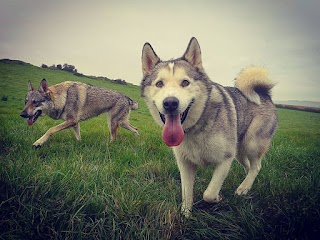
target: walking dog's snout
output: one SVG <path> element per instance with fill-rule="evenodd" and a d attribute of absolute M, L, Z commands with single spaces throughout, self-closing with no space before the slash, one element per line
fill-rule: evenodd
<path fill-rule="evenodd" d="M 165 110 L 169 113 L 172 113 L 178 109 L 179 105 L 179 99 L 178 99 L 175 97 L 168 97 L 163 100 L 163 106 Z"/>
<path fill-rule="evenodd" d="M 26 111 L 22 111 L 20 114 L 20 116 L 24 118 L 28 118 L 28 115 Z"/>

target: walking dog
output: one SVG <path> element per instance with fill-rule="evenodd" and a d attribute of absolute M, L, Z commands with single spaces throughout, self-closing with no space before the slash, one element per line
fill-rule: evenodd
<path fill-rule="evenodd" d="M 51 128 L 40 138 L 32 145 L 35 147 L 40 147 L 48 140 L 50 136 L 62 130 L 73 127 L 77 141 L 81 139 L 80 130 L 80 122 L 99 115 L 104 112 L 108 112 L 108 123 L 112 141 L 117 138 L 117 131 L 118 127 L 122 127 L 132 132 L 137 135 L 139 134 L 136 128 L 129 123 L 129 118 L 130 110 L 134 110 L 138 109 L 138 103 L 123 94 L 107 89 L 83 83 L 66 81 L 49 87 L 47 81 L 43 79 L 38 90 L 36 91 L 29 80 L 29 90 L 26 96 L 25 106 L 20 116 L 28 119 L 28 125 L 33 125 L 40 116 L 46 115 L 56 120 L 61 119 L 65 121 L 57 126 Z"/>

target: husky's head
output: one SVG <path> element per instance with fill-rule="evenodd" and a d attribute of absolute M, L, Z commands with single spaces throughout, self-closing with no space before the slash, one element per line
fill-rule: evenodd
<path fill-rule="evenodd" d="M 149 43 L 145 44 L 142 51 L 142 63 L 143 79 L 141 83 L 141 92 L 147 103 L 151 113 L 157 123 L 163 126 L 163 130 L 162 135 L 165 142 L 168 146 L 176 146 L 180 145 L 184 138 L 184 132 L 192 127 L 199 119 L 205 106 L 209 91 L 210 81 L 204 71 L 202 64 L 200 47 L 196 38 L 192 38 L 190 41 L 186 51 L 182 57 L 174 60 L 165 61 L 161 61 Z"/>
<path fill-rule="evenodd" d="M 26 96 L 25 102 L 25 106 L 23 110 L 20 114 L 21 117 L 28 118 L 28 122 L 27 120 L 28 125 L 31 125 L 35 123 L 39 116 L 43 115 L 47 108 L 48 102 L 49 100 L 50 102 L 50 96 L 49 94 L 47 81 L 44 78 L 41 82 L 39 89 L 36 92 L 30 81 L 29 82 L 28 86 L 29 90 Z"/>

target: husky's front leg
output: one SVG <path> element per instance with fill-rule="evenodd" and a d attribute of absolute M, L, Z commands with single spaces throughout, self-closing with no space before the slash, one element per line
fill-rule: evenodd
<path fill-rule="evenodd" d="M 193 202 L 193 190 L 195 178 L 196 170 L 196 165 L 187 160 L 180 159 L 180 157 L 177 157 L 177 162 L 180 173 L 181 179 L 182 200 L 181 212 L 185 217 L 189 217 L 191 213 Z"/>
<path fill-rule="evenodd" d="M 221 201 L 221 197 L 219 194 L 220 191 L 223 183 L 230 169 L 231 165 L 233 159 L 231 158 L 232 159 L 225 160 L 221 162 L 217 165 L 215 169 L 211 180 L 206 190 L 203 195 L 204 202 L 205 201 L 209 203 L 213 203 Z"/>
<path fill-rule="evenodd" d="M 68 128 L 73 127 L 77 124 L 76 121 L 72 120 L 68 120 L 56 126 L 51 128 L 40 138 L 32 145 L 36 148 L 37 148 L 41 147 L 49 138 L 49 137 L 55 133 Z"/>

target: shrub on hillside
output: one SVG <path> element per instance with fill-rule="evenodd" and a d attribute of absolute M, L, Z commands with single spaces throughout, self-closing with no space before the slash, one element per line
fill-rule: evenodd
<path fill-rule="evenodd" d="M 126 85 L 127 84 L 125 80 L 119 79 L 118 79 L 114 80 L 114 81 L 119 84 Z"/>
<path fill-rule="evenodd" d="M 66 63 L 63 65 L 63 69 L 62 70 L 69 72 L 73 72 L 71 73 L 75 72 L 75 66 L 74 65 L 70 65 Z"/>

